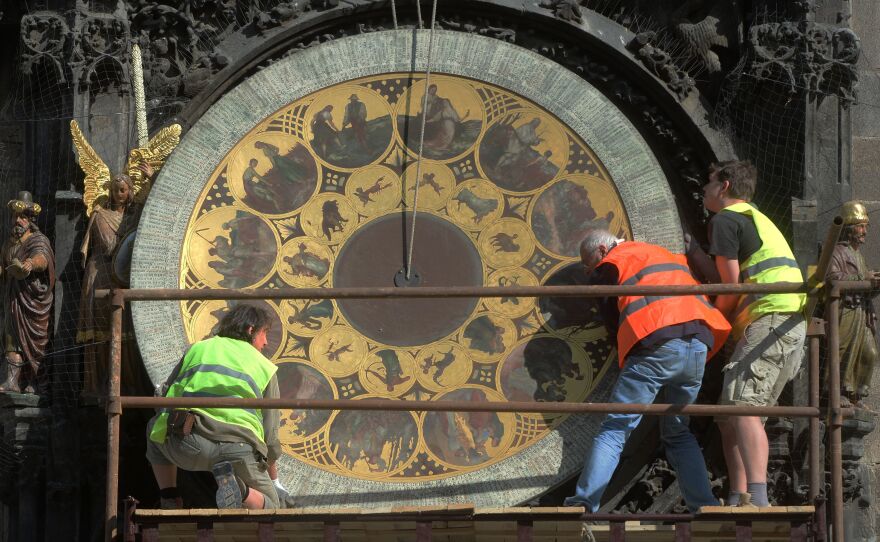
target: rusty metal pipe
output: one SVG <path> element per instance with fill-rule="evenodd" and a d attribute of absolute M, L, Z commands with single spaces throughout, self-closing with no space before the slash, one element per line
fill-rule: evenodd
<path fill-rule="evenodd" d="M 825 241 L 822 246 L 819 260 L 814 274 L 808 278 L 808 284 L 814 291 L 816 286 L 820 286 L 824 283 L 827 270 L 830 264 L 834 248 L 839 238 L 844 225 L 842 217 L 836 216 L 828 230 Z M 809 297 L 806 304 L 804 313 L 808 321 L 812 316 L 818 301 L 818 294 L 814 292 Z"/>
<path fill-rule="evenodd" d="M 122 318 L 125 300 L 120 290 L 113 290 L 111 305 L 110 358 L 107 411 L 108 419 L 107 446 L 107 463 L 105 515 L 105 542 L 110 542 L 115 539 L 117 523 L 117 501 L 118 497 L 120 420 L 122 412 L 122 405 L 120 399 Z"/>
<path fill-rule="evenodd" d="M 861 291 L 865 292 L 876 288 L 875 282 L 868 280 L 862 281 L 835 281 L 835 286 L 841 294 L 842 293 L 857 291 Z"/>
<path fill-rule="evenodd" d="M 245 289 L 132 289 L 123 291 L 126 300 L 133 301 L 162 300 L 220 300 L 311 299 L 376 299 L 421 298 L 558 297 L 604 297 L 622 295 L 710 295 L 768 293 L 811 293 L 804 283 L 779 282 L 770 284 L 749 284 L 745 283 L 700 285 L 610 286 L 587 285 L 571 286 L 532 286 L 502 287 L 466 286 L 405 288 L 389 287 L 313 288 Z M 109 290 L 97 290 L 96 298 L 108 296 Z"/>
<path fill-rule="evenodd" d="M 402 401 L 383 399 L 345 400 L 281 399 L 225 398 L 211 397 L 135 397 L 127 396 L 120 399 L 124 408 L 195 408 L 199 407 L 318 410 L 426 411 L 453 412 L 508 412 L 581 414 L 586 413 L 635 413 L 647 415 L 669 415 L 684 414 L 696 416 L 732 415 L 749 416 L 770 416 L 815 417 L 820 415 L 819 409 L 814 407 L 770 407 L 692 404 L 688 405 L 655 404 L 594 403 L 538 402 L 481 402 L 459 401 Z"/>
<path fill-rule="evenodd" d="M 810 502 L 814 503 L 819 495 L 824 471 L 821 459 L 820 422 L 818 417 L 811 417 L 809 421 L 809 461 L 810 479 L 809 494 Z M 820 405 L 820 335 L 811 335 L 809 339 L 809 406 L 818 409 Z"/>
<path fill-rule="evenodd" d="M 844 540 L 843 510 L 842 470 L 842 450 L 841 437 L 843 420 L 840 403 L 841 384 L 839 342 L 839 322 L 840 288 L 837 281 L 832 281 L 829 294 L 828 313 L 828 353 L 829 395 L 828 444 L 830 456 L 831 472 L 831 528 L 832 540 L 836 542 Z"/>

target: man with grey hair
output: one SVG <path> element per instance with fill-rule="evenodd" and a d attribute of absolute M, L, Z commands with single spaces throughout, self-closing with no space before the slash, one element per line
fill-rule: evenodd
<path fill-rule="evenodd" d="M 621 295 L 600 301 L 600 310 L 609 333 L 616 341 L 621 371 L 610 398 L 615 403 L 651 404 L 662 389 L 668 403 L 684 405 L 693 403 L 699 391 L 706 361 L 721 348 L 730 330 L 728 322 L 702 295 L 656 296 Z M 592 284 L 615 285 L 696 285 L 684 257 L 652 244 L 617 239 L 607 230 L 595 229 L 587 233 L 580 247 L 580 257 Z M 576 486 L 576 494 L 565 500 L 565 506 L 583 506 L 593 513 L 599 509 L 601 497 L 617 465 L 626 440 L 642 419 L 640 414 L 608 414 L 603 422 Z M 665 416 L 661 422 L 661 436 L 670 462 L 676 470 L 684 499 L 690 511 L 718 503 L 712 493 L 700 447 L 689 429 L 687 415 Z"/>

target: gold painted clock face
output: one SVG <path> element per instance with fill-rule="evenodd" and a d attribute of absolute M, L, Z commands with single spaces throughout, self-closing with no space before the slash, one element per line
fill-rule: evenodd
<path fill-rule="evenodd" d="M 389 73 L 354 80 L 323 89 L 289 104 L 262 121 L 225 156 L 200 197 L 188 224 L 181 264 L 181 288 L 388 287 L 404 283 L 408 286 L 502 286 L 579 283 L 584 280 L 577 249 L 586 228 L 603 226 L 622 238 L 632 238 L 629 222 L 612 179 L 586 143 L 548 111 L 506 89 L 462 77 L 432 73 L 428 86 L 423 75 Z M 274 319 L 265 354 L 277 364 L 282 395 L 289 398 L 496 401 L 583 401 L 615 357 L 592 302 L 582 299 L 509 298 L 481 299 L 345 300 L 260 301 Z M 409 482 L 449 477 L 495 464 L 544 438 L 565 416 L 510 413 L 433 413 L 283 410 L 280 434 L 285 453 L 312 466 L 359 479 Z M 184 301 L 180 306 L 190 342 L 211 336 L 220 317 L 233 301 Z M 412 276 L 400 282 L 412 244 Z"/>

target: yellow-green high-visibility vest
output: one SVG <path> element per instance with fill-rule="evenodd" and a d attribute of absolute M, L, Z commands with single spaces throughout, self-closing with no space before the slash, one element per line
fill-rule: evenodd
<path fill-rule="evenodd" d="M 248 342 L 229 338 L 216 336 L 194 344 L 187 353 L 176 378 L 167 391 L 166 397 L 224 397 L 261 398 L 277 368 Z M 194 408 L 190 410 L 224 423 L 240 426 L 251 431 L 264 443 L 263 419 L 261 409 L 213 408 Z M 163 443 L 167 435 L 168 409 L 163 409 L 152 428 L 150 439 L 158 443 Z"/>
<path fill-rule="evenodd" d="M 803 276 L 786 239 L 773 222 L 749 203 L 738 203 L 724 208 L 724 210 L 736 212 L 751 218 L 756 227 L 758 235 L 762 242 L 762 246 L 744 262 L 740 262 L 740 282 L 745 283 L 803 282 Z M 798 313 L 804 308 L 806 294 L 750 294 L 741 296 L 735 314 L 732 333 L 733 338 L 739 338 L 747 326 L 762 315 L 773 313 Z"/>

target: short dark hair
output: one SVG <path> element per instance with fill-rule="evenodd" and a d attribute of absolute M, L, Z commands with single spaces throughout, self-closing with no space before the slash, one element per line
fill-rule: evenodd
<path fill-rule="evenodd" d="M 225 314 L 219 323 L 218 327 L 217 336 L 230 338 L 245 341 L 252 344 L 254 334 L 263 329 L 269 329 L 271 322 L 270 314 L 263 308 L 248 304 L 238 304 Z"/>
<path fill-rule="evenodd" d="M 726 194 L 732 198 L 751 201 L 755 193 L 757 182 L 757 170 L 753 164 L 748 160 L 732 160 L 711 164 L 709 171 L 710 175 L 717 173 L 718 180 L 722 182 L 726 181 L 730 184 Z"/>

